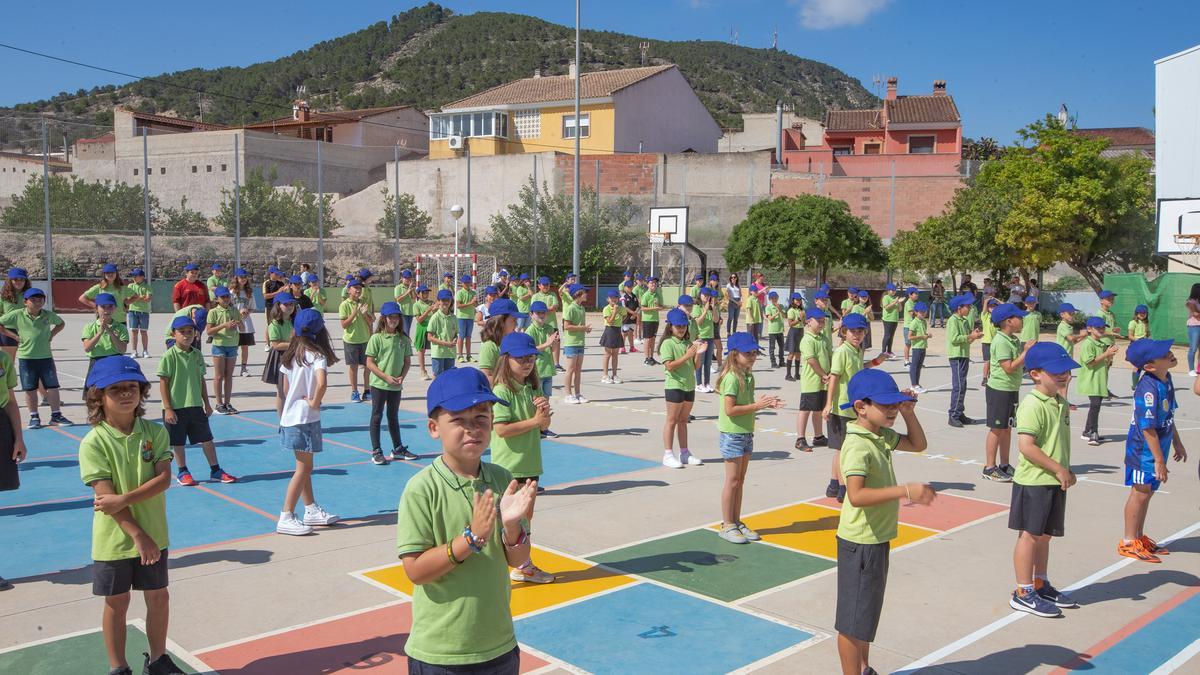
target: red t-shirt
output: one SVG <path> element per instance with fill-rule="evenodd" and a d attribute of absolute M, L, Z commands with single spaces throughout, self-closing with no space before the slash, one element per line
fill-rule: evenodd
<path fill-rule="evenodd" d="M 190 282 L 186 279 L 182 279 L 174 286 L 172 294 L 172 302 L 181 307 L 196 304 L 202 305 L 208 307 L 210 303 L 208 291 L 206 284 L 198 280 L 194 282 Z"/>

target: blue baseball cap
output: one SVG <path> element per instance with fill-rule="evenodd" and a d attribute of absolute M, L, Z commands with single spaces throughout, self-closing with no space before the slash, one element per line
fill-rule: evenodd
<path fill-rule="evenodd" d="M 770 299 L 777 299 L 779 296 L 778 292 L 774 291 L 770 291 L 772 292 L 769 292 L 767 297 Z"/>
<path fill-rule="evenodd" d="M 112 263 L 108 263 L 103 266 L 102 271 L 103 274 L 114 273 L 119 273 L 118 265 Z"/>
<path fill-rule="evenodd" d="M 694 275 L 693 280 L 694 281 L 702 281 L 704 278 L 702 274 L 698 273 Z"/>
<path fill-rule="evenodd" d="M 509 276 L 509 272 L 505 269 L 501 269 L 498 274 L 498 276 L 503 277 L 507 277 Z"/>
<path fill-rule="evenodd" d="M 856 287 L 848 287 L 847 291 L 848 295 L 856 295 L 859 289 Z"/>
<path fill-rule="evenodd" d="M 1140 304 L 1135 307 L 1134 314 L 1148 314 L 1148 307 L 1144 304 Z"/>
<path fill-rule="evenodd" d="M 1019 318 L 1023 317 L 1028 313 L 1011 303 L 1003 303 L 994 308 L 992 312 L 992 320 L 995 325 L 1010 318 Z"/>
<path fill-rule="evenodd" d="M 1070 303 L 1063 303 L 1058 306 L 1057 313 L 1061 313 L 1068 312 L 1073 313 L 1078 310 Z"/>
<path fill-rule="evenodd" d="M 465 274 L 459 279 L 460 283 L 468 284 L 472 282 L 472 276 L 469 274 Z"/>
<path fill-rule="evenodd" d="M 325 323 L 321 312 L 311 308 L 306 308 L 300 310 L 297 314 L 294 323 L 294 329 L 297 335 L 308 338 L 312 338 L 319 334 L 325 327 Z"/>
<path fill-rule="evenodd" d="M 822 310 L 818 308 L 812 307 L 805 310 L 805 320 L 823 319 L 827 318 L 828 315 Z"/>
<path fill-rule="evenodd" d="M 437 294 L 437 299 L 440 301 L 453 301 L 453 294 L 450 290 L 446 289 L 440 289 Z"/>
<path fill-rule="evenodd" d="M 790 298 L 792 300 L 803 300 L 803 295 L 799 291 L 795 291 L 791 293 Z"/>
<path fill-rule="evenodd" d="M 508 405 L 505 401 L 494 395 L 487 377 L 479 370 L 474 368 L 454 368 L 442 372 L 430 383 L 426 396 L 427 413 L 430 417 L 440 408 L 452 412 L 456 412 L 468 409 L 480 403 L 491 402 Z"/>
<path fill-rule="evenodd" d="M 191 315 L 196 326 L 197 330 L 204 330 L 206 323 L 208 311 L 205 307 L 199 307 L 192 311 Z"/>
<path fill-rule="evenodd" d="M 393 301 L 389 301 L 382 304 L 379 311 L 380 315 L 384 317 L 403 314 L 399 305 L 399 304 Z"/>
<path fill-rule="evenodd" d="M 915 287 L 910 287 L 912 286 L 905 288 L 905 294 L 909 295 L 919 293 L 919 290 Z"/>
<path fill-rule="evenodd" d="M 101 293 L 96 295 L 94 301 L 97 306 L 103 306 L 107 305 L 116 306 L 117 302 L 114 295 L 107 293 Z"/>
<path fill-rule="evenodd" d="M 9 269 L 7 273 L 7 279 L 28 279 L 28 275 L 27 271 L 23 268 L 14 267 Z"/>
<path fill-rule="evenodd" d="M 1108 326 L 1104 318 L 1096 316 L 1086 318 L 1085 325 L 1088 328 L 1103 328 Z"/>
<path fill-rule="evenodd" d="M 245 277 L 249 276 L 248 271 L 243 268 L 235 268 L 234 276 Z"/>
<path fill-rule="evenodd" d="M 913 306 L 913 312 L 928 312 L 929 309 L 927 303 L 923 302 L 916 302 Z"/>
<path fill-rule="evenodd" d="M 405 269 L 400 272 L 400 277 L 405 278 L 410 278 L 413 276 L 413 272 L 409 269 Z"/>
<path fill-rule="evenodd" d="M 304 282 L 300 275 L 292 275 L 288 278 L 289 283 L 296 284 L 303 284 Z"/>
<path fill-rule="evenodd" d="M 989 308 L 993 308 L 1001 304 L 1000 300 L 995 297 L 991 297 L 986 301 L 985 306 Z"/>
<path fill-rule="evenodd" d="M 357 276 L 353 274 L 347 274 L 344 278 L 347 282 L 351 281 L 355 281 L 358 280 Z"/>
<path fill-rule="evenodd" d="M 829 283 L 826 282 L 821 284 L 821 290 L 827 291 L 831 290 L 831 287 Z"/>
<path fill-rule="evenodd" d="M 862 314 L 852 313 L 844 316 L 842 322 L 842 327 L 849 329 L 867 329 L 869 326 L 868 322 Z"/>
<path fill-rule="evenodd" d="M 1127 349 L 1125 357 L 1127 361 L 1139 370 L 1143 369 L 1146 364 L 1167 355 L 1170 351 L 1173 343 L 1171 339 L 1156 340 L 1148 338 L 1134 340 Z"/>
<path fill-rule="evenodd" d="M 547 312 L 548 308 L 544 302 L 540 300 L 536 300 L 538 301 L 533 301 L 530 305 L 529 310 L 531 313 L 538 312 Z"/>
<path fill-rule="evenodd" d="M 841 410 L 851 408 L 857 401 L 867 401 L 883 405 L 891 405 L 916 400 L 912 396 L 900 391 L 893 377 L 883 370 L 876 368 L 867 368 L 859 371 L 850 378 L 847 388 L 848 402 L 840 405 Z"/>
<path fill-rule="evenodd" d="M 973 302 L 973 298 L 965 295 L 959 295 L 951 298 L 948 302 L 949 308 L 953 311 L 970 304 Z"/>
<path fill-rule="evenodd" d="M 825 300 L 829 299 L 828 291 L 823 290 L 819 290 L 813 294 L 813 300 Z"/>
<path fill-rule="evenodd" d="M 424 292 L 428 292 L 430 289 L 427 285 L 423 284 L 418 284 L 416 291 L 419 293 Z"/>
<path fill-rule="evenodd" d="M 194 263 L 187 263 L 183 268 L 184 271 L 194 271 L 198 270 L 198 265 Z"/>
<path fill-rule="evenodd" d="M 144 383 L 148 382 L 138 363 L 131 357 L 124 355 L 115 355 L 95 361 L 85 383 L 86 387 L 95 387 L 103 389 L 114 384 L 130 381 Z"/>
<path fill-rule="evenodd" d="M 518 311 L 516 303 L 509 299 L 505 298 L 499 298 L 491 303 L 488 308 L 489 317 L 505 315 L 517 318 L 525 318 L 529 315 Z"/>
<path fill-rule="evenodd" d="M 484 292 L 485 295 L 498 295 L 498 289 L 494 286 L 488 285 L 490 286 L 485 287 Z"/>
<path fill-rule="evenodd" d="M 586 286 L 576 283 L 570 285 L 568 289 L 569 293 L 572 297 L 581 292 L 586 291 Z"/>
<path fill-rule="evenodd" d="M 657 282 L 659 281 L 659 277 L 657 276 L 649 276 L 647 279 L 648 282 Z"/>
<path fill-rule="evenodd" d="M 885 285 L 885 290 L 889 291 L 893 291 L 897 288 L 895 284 L 890 282 Z"/>
<path fill-rule="evenodd" d="M 212 270 L 222 270 L 223 266 L 219 263 L 213 263 L 211 267 Z"/>
<path fill-rule="evenodd" d="M 273 298 L 273 302 L 277 304 L 289 304 L 294 303 L 298 300 L 289 293 L 279 293 Z"/>
<path fill-rule="evenodd" d="M 145 276 L 145 272 L 140 268 L 136 267 L 131 270 L 130 275 L 135 277 L 138 276 Z"/>
<path fill-rule="evenodd" d="M 551 285 L 551 278 L 544 276 L 542 276 L 537 279 L 537 283 L 541 285 Z"/>
<path fill-rule="evenodd" d="M 628 269 L 623 272 L 623 276 L 628 277 L 632 277 L 633 275 L 633 271 Z"/>
<path fill-rule="evenodd" d="M 23 299 L 28 299 L 33 297 L 40 296 L 45 297 L 45 294 L 43 290 L 38 288 L 31 288 L 26 290 L 23 294 Z"/>
<path fill-rule="evenodd" d="M 359 269 L 358 275 L 361 279 L 365 279 L 374 275 L 370 270 L 366 268 Z"/>
<path fill-rule="evenodd" d="M 1078 363 L 1072 359 L 1063 347 L 1054 342 L 1037 342 L 1026 353 L 1024 366 L 1028 370 L 1038 369 L 1053 374 L 1058 374 L 1080 367 Z"/>
<path fill-rule="evenodd" d="M 1030 295 L 1032 296 L 1026 296 L 1022 301 L 1027 305 L 1034 304 L 1038 304 L 1038 297 Z"/>
<path fill-rule="evenodd" d="M 521 281 L 525 281 L 530 279 L 530 278 L 529 274 L 525 273 L 523 273 L 519 275 L 518 280 Z"/>
<path fill-rule="evenodd" d="M 358 278 L 353 278 L 347 282 L 347 288 L 358 287 L 362 287 L 362 283 Z M 297 282 L 292 282 L 295 283 Z"/>
<path fill-rule="evenodd" d="M 740 331 L 728 335 L 726 342 L 727 347 L 726 354 L 733 352 L 739 352 L 744 353 L 757 352 L 761 353 L 761 349 L 753 335 L 748 332 Z"/>
<path fill-rule="evenodd" d="M 632 289 L 635 285 L 633 281 L 626 281 L 622 286 L 623 288 L 628 289 Z"/>
<path fill-rule="evenodd" d="M 453 277 L 453 273 L 448 271 L 443 274 L 443 278 L 447 278 L 452 279 Z"/>
<path fill-rule="evenodd" d="M 533 338 L 527 334 L 522 332 L 512 332 L 507 335 L 501 340 L 500 349 L 500 353 L 505 355 L 520 358 L 518 357 L 532 356 L 540 353 Z"/>
<path fill-rule="evenodd" d="M 677 301 L 679 305 L 690 305 L 694 304 L 694 300 L 689 294 L 683 294 L 679 296 L 678 301 Z"/>
<path fill-rule="evenodd" d="M 690 321 L 687 313 L 681 309 L 675 307 L 666 314 L 666 321 L 669 325 L 678 326 L 686 326 L 690 324 Z"/>
<path fill-rule="evenodd" d="M 303 280 L 307 283 L 319 283 L 319 279 L 315 273 L 306 272 L 301 275 Z"/>
<path fill-rule="evenodd" d="M 866 290 L 861 290 L 857 293 L 859 297 L 869 297 L 869 292 Z"/>
<path fill-rule="evenodd" d="M 643 275 L 640 273 L 635 273 L 633 276 L 635 281 L 636 280 L 643 280 Z"/>
<path fill-rule="evenodd" d="M 577 278 L 577 275 L 578 276 L 576 272 L 571 272 L 567 274 L 565 278 L 568 279 Z"/>
<path fill-rule="evenodd" d="M 619 298 L 620 295 L 618 291 L 614 290 L 609 290 L 606 294 L 606 298 Z"/>
<path fill-rule="evenodd" d="M 1116 293 L 1109 290 L 1101 290 L 1097 296 L 1101 299 L 1106 299 L 1111 298 L 1116 296 Z"/>
<path fill-rule="evenodd" d="M 720 277 L 718 272 L 711 272 L 709 275 L 708 279 L 711 280 L 719 280 Z"/>
<path fill-rule="evenodd" d="M 283 274 L 282 270 L 275 265 L 270 265 L 268 269 L 268 273 L 277 274 Z"/>
<path fill-rule="evenodd" d="M 716 297 L 717 294 L 715 290 L 708 287 L 704 287 L 700 289 L 699 294 L 703 296 Z"/>
<path fill-rule="evenodd" d="M 170 326 L 171 330 L 174 331 L 186 327 L 190 327 L 197 330 L 197 323 L 189 316 L 179 316 L 174 318 Z"/>
<path fill-rule="evenodd" d="M 231 294 L 228 288 L 224 286 L 216 286 L 213 290 L 213 295 L 218 298 L 223 297 L 227 297 L 231 295 Z"/>

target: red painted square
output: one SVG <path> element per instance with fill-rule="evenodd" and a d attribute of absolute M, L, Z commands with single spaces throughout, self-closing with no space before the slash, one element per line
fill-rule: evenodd
<path fill-rule="evenodd" d="M 226 675 L 290 675 L 296 673 L 350 674 L 368 671 L 374 675 L 406 675 L 408 671 L 403 649 L 411 626 L 411 603 L 405 602 L 248 641 L 195 655 L 214 670 Z M 521 658 L 521 672 L 526 672 L 545 666 L 546 662 L 522 651 Z"/>
<path fill-rule="evenodd" d="M 928 506 L 917 505 L 901 499 L 899 522 L 907 524 L 939 531 L 946 531 L 997 513 L 1009 510 L 1007 506 L 943 493 L 939 493 L 934 502 Z M 812 503 L 835 508 L 841 507 L 834 498 L 823 498 Z"/>

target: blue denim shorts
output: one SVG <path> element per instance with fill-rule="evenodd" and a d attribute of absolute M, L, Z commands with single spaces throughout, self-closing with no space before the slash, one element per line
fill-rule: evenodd
<path fill-rule="evenodd" d="M 320 421 L 316 421 L 294 426 L 280 426 L 280 440 L 281 450 L 297 452 L 320 453 L 323 448 L 323 439 Z"/>
<path fill-rule="evenodd" d="M 727 460 L 738 459 L 744 456 L 752 454 L 753 450 L 753 434 L 749 433 L 732 433 L 720 432 L 719 437 L 719 450 L 722 458 Z"/>
<path fill-rule="evenodd" d="M 212 347 L 211 355 L 214 357 L 237 358 L 239 349 L 237 345 L 231 346 L 218 346 L 214 344 Z"/>
<path fill-rule="evenodd" d="M 60 387 L 57 374 L 56 365 L 53 358 L 29 359 L 18 359 L 18 374 L 22 391 L 32 391 L 38 389 L 39 383 L 47 389 L 56 389 Z"/>
<path fill-rule="evenodd" d="M 552 389 L 553 377 L 542 377 L 541 380 L 542 391 L 544 396 L 548 398 L 552 397 Z"/>
<path fill-rule="evenodd" d="M 906 327 L 902 328 L 903 339 L 904 345 L 911 346 L 910 332 L 910 328 Z"/>
<path fill-rule="evenodd" d="M 128 311 L 127 314 L 127 328 L 130 330 L 147 330 L 149 326 L 149 312 Z"/>
<path fill-rule="evenodd" d="M 458 337 L 461 338 L 467 339 L 471 338 L 474 325 L 474 319 L 464 319 L 460 318 L 457 319 L 458 331 Z"/>
<path fill-rule="evenodd" d="M 584 346 L 563 346 L 563 355 L 569 358 L 581 358 L 584 354 Z"/>

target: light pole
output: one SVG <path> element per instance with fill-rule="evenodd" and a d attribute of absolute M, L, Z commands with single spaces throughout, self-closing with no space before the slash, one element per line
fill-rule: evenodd
<path fill-rule="evenodd" d="M 450 209 L 450 214 L 455 220 L 455 231 L 454 235 L 455 245 L 454 270 L 454 283 L 459 283 L 459 220 L 464 213 L 464 208 L 458 204 L 454 204 Z"/>
<path fill-rule="evenodd" d="M 580 207 L 579 203 L 580 195 L 580 154 L 581 150 L 580 135 L 580 82 L 582 75 L 580 39 L 580 0 L 576 0 L 575 7 L 575 70 L 574 93 L 574 140 L 573 183 L 572 272 L 580 273 Z M 595 187 L 598 195 L 600 187 L 598 183 Z"/>

